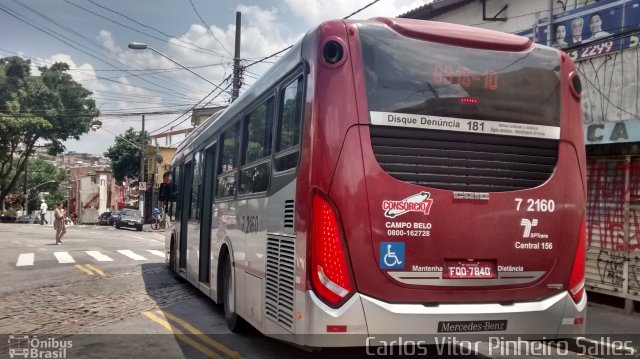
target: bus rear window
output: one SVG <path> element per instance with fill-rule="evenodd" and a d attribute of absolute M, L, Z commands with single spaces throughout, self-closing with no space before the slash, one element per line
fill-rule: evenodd
<path fill-rule="evenodd" d="M 359 32 L 362 45 L 364 70 L 369 111 L 435 116 L 550 126 L 559 126 L 560 88 L 559 72 L 560 60 L 556 51 L 538 46 L 527 52 L 507 52 L 483 50 L 429 42 L 406 37 L 384 26 L 368 24 L 362 26 Z"/>

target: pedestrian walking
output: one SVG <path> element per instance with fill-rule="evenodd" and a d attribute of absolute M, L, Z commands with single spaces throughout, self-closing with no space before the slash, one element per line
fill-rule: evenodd
<path fill-rule="evenodd" d="M 54 214 L 55 219 L 54 220 L 54 228 L 56 231 L 56 244 L 62 244 L 61 238 L 63 237 L 66 232 L 66 212 L 64 208 L 64 203 L 60 201 L 56 206 Z"/>
<path fill-rule="evenodd" d="M 48 207 L 44 199 L 42 201 L 41 199 L 40 216 L 40 220 L 41 218 L 40 224 L 43 225 L 47 224 L 48 226 L 48 222 L 45 217 L 47 213 Z"/>

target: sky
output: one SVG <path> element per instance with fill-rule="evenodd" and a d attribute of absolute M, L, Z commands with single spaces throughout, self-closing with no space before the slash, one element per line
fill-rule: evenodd
<path fill-rule="evenodd" d="M 65 142 L 67 151 L 85 152 L 100 155 L 114 143 L 115 136 L 131 127 L 140 131 L 142 123 L 141 113 L 145 113 L 145 129 L 153 134 L 190 126 L 190 109 L 195 105 L 226 105 L 230 102 L 231 83 L 222 81 L 232 74 L 236 12 L 242 13 L 240 58 L 242 65 L 249 65 L 294 44 L 309 30 L 326 20 L 342 18 L 370 4 L 374 0 L 275 0 L 253 1 L 175 0 L 0 0 L 0 57 L 19 55 L 31 61 L 33 75 L 39 74 L 37 67 L 51 65 L 56 62 L 65 62 L 71 67 L 69 74 L 91 92 L 101 113 L 102 128 L 83 135 L 80 139 Z M 367 19 L 379 16 L 396 16 L 426 4 L 429 0 L 380 0 L 355 15 L 351 19 Z M 247 67 L 243 75 L 241 92 L 255 82 L 279 57 L 275 56 Z M 126 45 L 133 42 L 144 43 L 154 49 L 132 50 Z M 174 146 L 185 137 L 178 135 L 171 138 Z M 168 145 L 167 139 L 161 139 L 159 145 Z M 198 75 L 185 70 L 181 66 L 187 67 Z"/>

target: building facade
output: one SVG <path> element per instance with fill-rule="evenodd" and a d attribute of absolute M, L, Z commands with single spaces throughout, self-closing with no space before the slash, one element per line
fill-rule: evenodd
<path fill-rule="evenodd" d="M 118 207 L 120 188 L 116 183 L 109 166 L 81 165 L 67 168 L 68 192 L 68 199 L 67 203 L 69 216 L 73 218 L 77 223 L 90 224 L 97 223 L 100 213 L 117 209 Z"/>

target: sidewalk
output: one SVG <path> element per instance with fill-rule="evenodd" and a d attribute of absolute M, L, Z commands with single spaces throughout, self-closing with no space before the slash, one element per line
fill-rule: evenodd
<path fill-rule="evenodd" d="M 615 348 L 621 349 L 625 345 L 631 346 L 635 351 L 635 353 L 630 353 L 632 358 L 640 356 L 640 313 L 627 313 L 623 309 L 604 304 L 589 302 L 587 312 L 587 318 L 586 339 L 578 342 L 588 347 L 597 347 L 597 353 L 604 354 L 610 353 Z"/>

